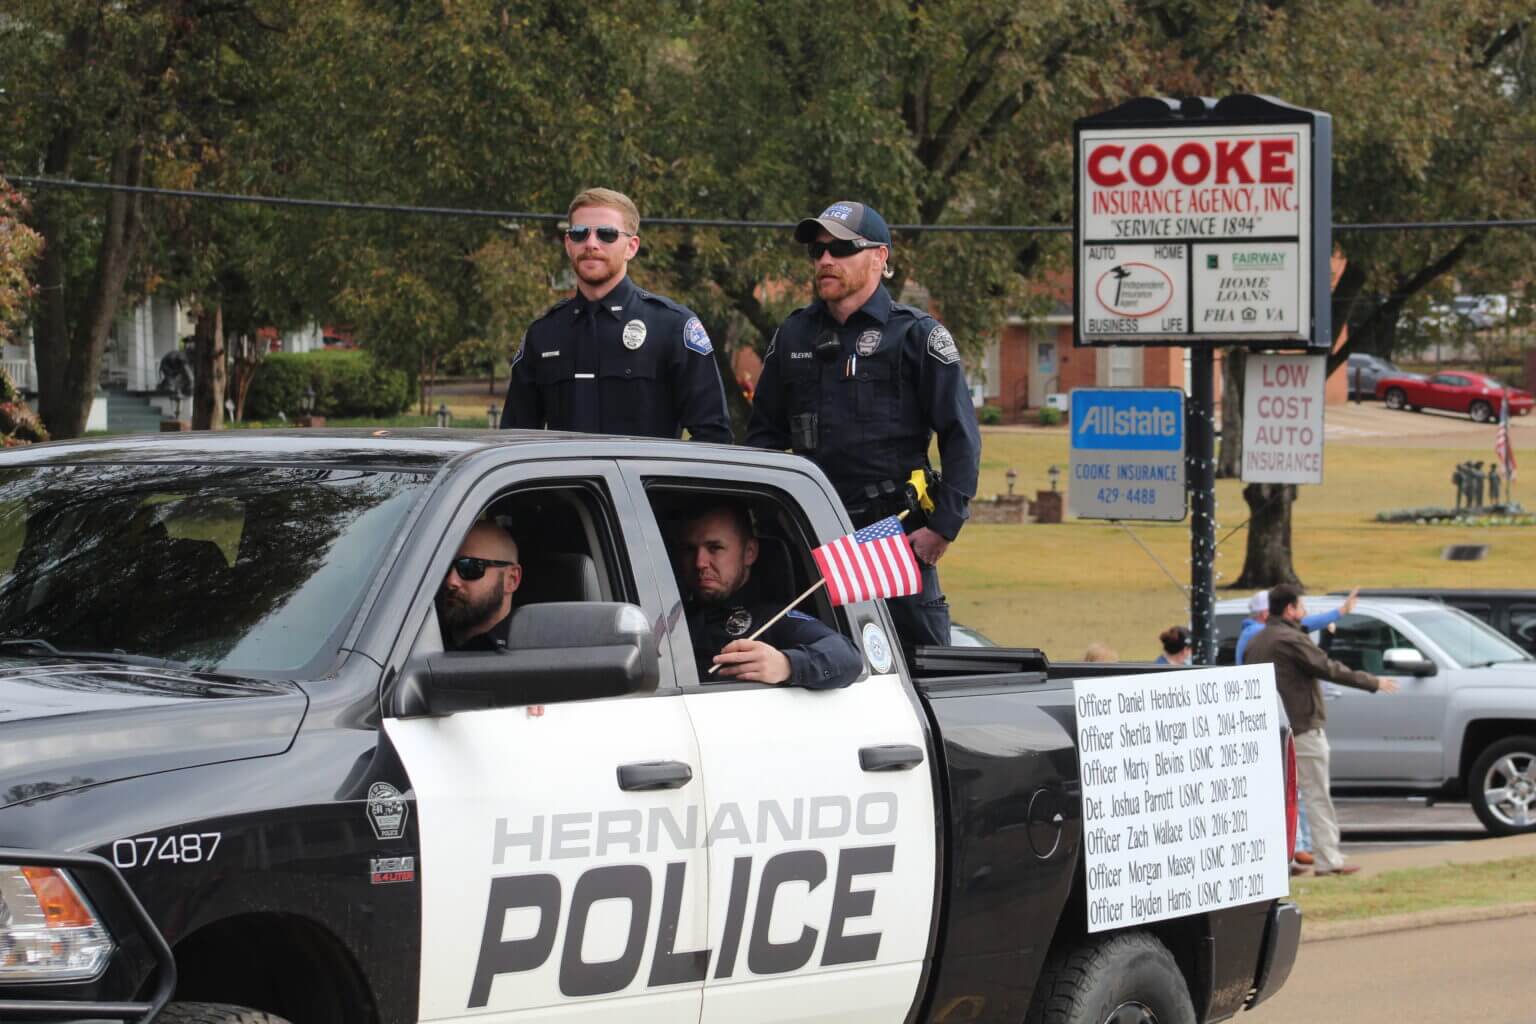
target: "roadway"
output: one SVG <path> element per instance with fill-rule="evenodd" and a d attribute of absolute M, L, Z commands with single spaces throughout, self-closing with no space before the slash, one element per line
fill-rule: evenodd
<path fill-rule="evenodd" d="M 1339 1020 L 1356 1024 L 1398 1024 L 1402 1022 L 1527 1024 L 1536 1019 L 1536 970 L 1532 969 L 1531 935 L 1536 934 L 1536 919 L 1529 915 L 1438 924 L 1428 921 L 1396 931 L 1303 941 L 1292 975 L 1278 994 L 1240 1019 L 1251 1024 L 1317 1024 Z M 1368 870 L 1390 866 L 1385 862 L 1420 856 L 1405 851 L 1394 858 L 1389 851 L 1452 846 L 1487 835 L 1466 803 L 1441 803 L 1430 807 L 1423 799 L 1335 797 L 1346 852 L 1362 860 Z M 1475 860 L 1480 851 L 1472 847 L 1461 848 Z M 1500 846 L 1524 840 L 1502 840 Z"/>
<path fill-rule="evenodd" d="M 1414 413 L 1386 409 L 1380 402 L 1369 402 L 1328 405 L 1325 411 L 1325 441 L 1330 444 L 1338 443 L 1386 447 L 1491 450 L 1496 425 L 1475 423 L 1465 415 L 1434 411 Z M 1536 441 L 1536 412 L 1530 415 L 1513 417 L 1511 421 L 1512 441 L 1517 452 L 1528 450 Z"/>

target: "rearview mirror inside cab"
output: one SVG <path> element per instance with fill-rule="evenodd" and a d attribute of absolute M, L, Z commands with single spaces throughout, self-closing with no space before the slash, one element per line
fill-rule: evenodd
<path fill-rule="evenodd" d="M 657 688 L 660 673 L 657 641 L 643 612 L 636 605 L 613 602 L 555 602 L 523 606 L 513 616 L 504 650 L 432 653 L 411 659 L 403 676 L 397 706 L 401 717 L 447 714 L 464 710 L 544 704 L 652 692 Z"/>

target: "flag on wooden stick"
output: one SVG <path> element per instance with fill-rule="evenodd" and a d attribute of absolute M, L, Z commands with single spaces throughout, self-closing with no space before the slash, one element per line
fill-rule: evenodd
<path fill-rule="evenodd" d="M 827 586 L 833 605 L 842 605 L 880 598 L 893 598 L 919 593 L 922 588 L 921 573 L 898 517 L 893 515 L 815 549 L 812 554 Z"/>

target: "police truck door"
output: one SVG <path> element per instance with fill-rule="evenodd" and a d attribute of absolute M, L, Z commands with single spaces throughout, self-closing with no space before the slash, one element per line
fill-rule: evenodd
<path fill-rule="evenodd" d="M 917 996 L 933 923 L 937 853 L 933 768 L 924 719 L 897 671 L 886 619 L 874 601 L 835 612 L 824 608 L 864 651 L 867 674 L 844 689 L 813 691 L 794 687 L 698 680 L 684 655 L 675 659 L 702 754 L 709 842 L 710 897 L 708 946 L 712 952 L 704 999 L 704 1024 L 751 1024 L 770 1021 L 887 1022 L 904 1020 Z M 815 480 L 741 467 L 717 486 L 759 488 L 752 497 L 760 512 L 771 497 L 810 533 L 790 557 L 805 559 L 810 540 L 829 541 L 845 532 Z M 668 473 L 665 464 L 645 463 L 647 486 L 686 474 L 693 485 L 709 485 L 697 461 Z M 674 601 L 661 533 L 651 524 L 662 594 L 669 607 Z M 781 488 L 796 484 L 812 499 L 799 504 Z M 679 630 L 673 640 L 688 651 L 687 633 Z M 815 615 L 817 606 L 809 601 L 800 608 Z"/>
<path fill-rule="evenodd" d="M 700 1012 L 707 877 L 697 822 L 702 798 L 699 751 L 666 653 L 656 694 L 458 712 L 440 717 L 386 718 L 384 725 L 410 778 L 420 816 L 421 954 L 420 1021 L 528 1021 L 556 1019 L 573 1024 L 696 1021 Z M 530 491 L 541 513 L 512 516 L 511 530 L 529 532 L 520 552 L 525 587 L 537 587 L 531 577 L 592 558 L 604 600 L 636 603 L 654 620 L 658 609 L 648 567 L 627 564 L 632 511 L 612 463 L 586 461 L 510 467 L 495 488 L 458 514 L 426 579 L 441 580 L 459 539 L 489 501 L 514 504 Z M 637 784 L 629 765 L 675 768 L 676 782 Z M 424 624 L 417 648 L 435 643 L 430 581 L 421 596 Z M 540 543 L 553 534 L 590 539 L 588 545 Z"/>

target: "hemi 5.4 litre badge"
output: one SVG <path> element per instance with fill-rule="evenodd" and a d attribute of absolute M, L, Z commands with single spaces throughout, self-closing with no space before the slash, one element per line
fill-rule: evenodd
<path fill-rule="evenodd" d="M 373 885 L 414 882 L 416 878 L 413 856 L 400 857 L 370 858 L 370 880 Z"/>

